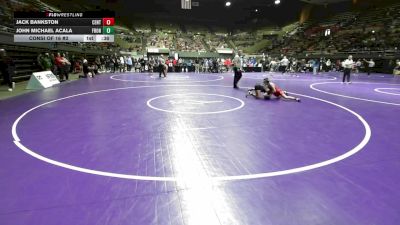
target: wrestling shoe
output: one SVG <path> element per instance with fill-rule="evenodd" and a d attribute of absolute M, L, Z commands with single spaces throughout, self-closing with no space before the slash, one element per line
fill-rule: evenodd
<path fill-rule="evenodd" d="M 245 94 L 246 99 L 250 94 L 251 96 L 251 92 L 252 91 L 248 90 L 246 96 Z"/>

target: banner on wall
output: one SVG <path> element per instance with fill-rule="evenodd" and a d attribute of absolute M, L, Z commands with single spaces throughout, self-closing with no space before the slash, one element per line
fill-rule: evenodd
<path fill-rule="evenodd" d="M 151 48 L 147 48 L 147 53 L 151 53 L 155 54 L 159 53 L 163 54 L 167 54 L 169 53 L 169 49 L 167 48 L 161 48 L 149 47 Z"/>
<path fill-rule="evenodd" d="M 231 49 L 226 48 L 224 49 L 216 49 L 219 54 L 233 54 L 233 50 Z"/>
<path fill-rule="evenodd" d="M 159 53 L 159 49 L 157 48 L 148 48 L 147 51 L 149 53 Z"/>

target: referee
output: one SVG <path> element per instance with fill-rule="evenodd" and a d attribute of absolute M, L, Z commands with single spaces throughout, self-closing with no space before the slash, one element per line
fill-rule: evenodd
<path fill-rule="evenodd" d="M 162 73 L 165 78 L 166 76 L 167 65 L 166 67 L 165 62 L 163 55 L 160 55 L 158 59 L 158 64 L 159 76 L 161 79 L 161 75 Z"/>
<path fill-rule="evenodd" d="M 237 85 L 242 76 L 242 61 L 239 55 L 240 54 L 236 54 L 236 55 L 233 60 L 234 65 L 233 69 L 234 73 L 234 77 L 233 88 L 238 89 L 239 87 Z"/>
<path fill-rule="evenodd" d="M 350 81 L 350 75 L 351 71 L 354 66 L 354 62 L 352 58 L 352 55 L 349 55 L 348 59 L 346 59 L 343 63 L 342 61 L 342 65 L 344 69 L 344 71 L 342 83 L 344 84 L 345 82 L 346 79 L 348 84 L 352 83 Z"/>

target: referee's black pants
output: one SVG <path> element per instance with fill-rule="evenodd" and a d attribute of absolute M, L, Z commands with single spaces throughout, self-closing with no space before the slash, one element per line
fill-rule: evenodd
<path fill-rule="evenodd" d="M 281 68 L 280 68 L 282 73 L 288 72 L 287 71 L 287 66 L 281 66 Z"/>
<path fill-rule="evenodd" d="M 242 76 L 242 73 L 240 69 L 236 67 L 234 67 L 234 81 L 233 86 L 234 88 L 238 88 L 238 86 L 237 85 Z"/>
<path fill-rule="evenodd" d="M 162 73 L 164 76 L 165 77 L 166 77 L 165 70 L 165 69 L 164 65 L 160 64 L 159 64 L 158 68 L 159 72 L 159 76 L 160 78 Z"/>
<path fill-rule="evenodd" d="M 347 78 L 347 82 L 350 82 L 350 77 L 351 69 L 345 68 L 344 71 L 343 78 L 343 82 L 342 80 L 343 84 Z"/>

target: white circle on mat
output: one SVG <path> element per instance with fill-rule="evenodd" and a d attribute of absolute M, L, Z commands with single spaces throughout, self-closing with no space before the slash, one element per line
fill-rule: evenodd
<path fill-rule="evenodd" d="M 391 95 L 400 95 L 400 88 L 375 88 L 374 91 L 380 93 Z M 384 91 L 386 90 L 395 90 L 399 91 L 399 93 L 395 93 Z"/>
<path fill-rule="evenodd" d="M 17 132 L 19 122 L 29 113 L 39 108 L 55 102 L 86 95 L 104 92 L 108 92 L 127 89 L 151 88 L 162 87 L 187 87 L 194 86 L 230 88 L 232 86 L 214 85 L 155 85 L 153 86 L 148 86 L 128 87 L 108 89 L 88 92 L 73 95 L 49 101 L 31 108 L 20 115 L 13 123 L 11 131 L 14 142 L 17 147 L 26 153 L 37 159 L 53 165 L 72 170 L 84 173 L 109 177 L 138 180 L 155 181 L 166 181 L 175 182 L 181 179 L 177 177 L 143 176 L 139 175 L 116 173 L 103 171 L 80 167 L 54 160 L 41 155 L 30 149 L 23 144 L 23 140 L 20 139 Z M 357 113 L 346 107 L 326 100 L 302 94 L 292 93 L 292 94 L 326 103 L 339 108 L 351 114 L 360 121 L 364 128 L 365 134 L 361 142 L 343 154 L 327 160 L 305 166 L 282 170 L 262 173 L 249 174 L 243 175 L 225 176 L 209 177 L 209 181 L 223 181 L 244 180 L 279 176 L 303 172 L 327 166 L 345 159 L 357 153 L 362 150 L 364 146 L 368 143 L 371 137 L 371 129 L 369 125 L 363 117 Z"/>
<path fill-rule="evenodd" d="M 176 76 L 174 77 L 168 77 L 168 80 L 186 80 L 191 78 L 188 76 Z M 154 75 L 149 76 L 154 79 L 159 79 L 159 77 Z"/>
<path fill-rule="evenodd" d="M 235 111 L 240 109 L 244 107 L 245 103 L 241 100 L 237 98 L 229 96 L 217 94 L 199 93 L 190 93 L 186 94 L 177 94 L 165 95 L 152 98 L 147 101 L 147 106 L 153 109 L 164 112 L 180 114 L 188 114 L 199 115 L 214 114 L 225 113 Z M 216 96 L 220 97 L 225 98 L 239 102 L 239 105 L 235 107 L 229 109 L 216 111 L 206 111 L 202 112 L 190 111 L 181 111 L 164 109 L 159 107 L 154 106 L 152 103 L 153 101 L 164 98 L 177 97 L 188 97 L 190 96 L 209 96 L 214 97 Z M 203 104 L 207 104 L 207 103 L 208 102 L 203 102 Z M 209 104 L 213 104 L 211 101 Z M 193 97 L 189 98 L 193 99 Z M 201 104 L 201 102 L 198 103 Z"/>
<path fill-rule="evenodd" d="M 314 83 L 310 85 L 310 88 L 316 91 L 327 94 L 341 97 L 358 100 L 376 103 L 384 104 L 389 105 L 400 106 L 400 103 L 396 103 L 381 101 L 364 98 L 361 98 L 347 95 L 334 93 L 334 92 L 325 91 L 317 88 L 315 86 L 326 84 L 340 84 L 343 82 L 323 82 L 319 83 Z M 353 82 L 353 84 L 384 84 L 385 83 L 380 83 L 362 82 Z M 400 84 L 393 84 L 387 83 L 387 85 L 400 85 Z M 351 85 L 353 85 L 352 84 L 348 84 Z"/>

